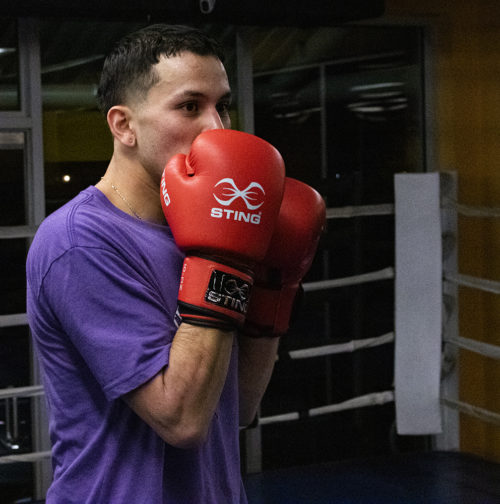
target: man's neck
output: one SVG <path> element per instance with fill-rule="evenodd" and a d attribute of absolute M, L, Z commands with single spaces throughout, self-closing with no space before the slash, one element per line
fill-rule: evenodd
<path fill-rule="evenodd" d="M 165 224 L 165 218 L 161 209 L 159 184 L 156 184 L 149 176 L 141 166 L 126 159 L 119 160 L 114 154 L 103 177 L 95 186 L 110 200 L 110 202 L 121 210 L 130 215 L 142 220 L 159 224 Z"/>

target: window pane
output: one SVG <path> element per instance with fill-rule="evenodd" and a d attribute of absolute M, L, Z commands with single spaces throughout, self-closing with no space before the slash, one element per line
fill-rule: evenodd
<path fill-rule="evenodd" d="M 21 225 L 26 223 L 24 185 L 25 169 L 24 171 L 25 157 L 24 151 L 25 139 L 24 133 L 20 132 L 5 132 L 0 132 L 0 161 L 2 168 L 2 182 L 0 185 L 0 226 Z"/>
<path fill-rule="evenodd" d="M 421 98 L 414 90 L 420 83 L 420 70 L 418 65 L 406 61 L 402 64 L 399 58 L 382 58 L 379 62 L 373 61 L 367 70 L 361 65 L 342 65 L 328 66 L 326 70 L 326 86 L 329 91 L 326 106 L 326 135 L 327 139 L 328 177 L 327 195 L 332 206 L 360 205 L 388 203 L 393 201 L 393 173 L 423 171 L 423 152 Z"/>
<path fill-rule="evenodd" d="M 324 245 L 330 250 L 329 264 L 329 273 L 331 278 L 339 278 L 377 271 L 394 265 L 394 215 L 386 216 L 369 216 L 347 219 L 335 219 L 328 222 L 328 229 L 323 238 Z"/>
<path fill-rule="evenodd" d="M 27 326 L 0 328 L 0 389 L 30 385 L 31 370 L 30 361 L 30 340 L 29 331 Z M 31 417 L 31 410 L 32 400 L 28 398 L 0 399 L 0 456 L 32 452 Z M 32 464 L 8 464 L 0 466 L 0 502 L 17 502 L 20 498 L 32 497 L 33 479 Z"/>
<path fill-rule="evenodd" d="M 15 326 L 13 327 L 0 327 L 0 388 L 28 386 L 31 378 L 30 351 L 30 340 L 29 331 L 27 326 Z"/>
<path fill-rule="evenodd" d="M 287 175 L 300 179 L 318 189 L 330 207 L 390 204 L 394 201 L 393 176 L 399 172 L 424 171 L 423 102 L 420 31 L 412 27 L 357 27 L 353 26 L 311 29 L 265 28 L 253 30 L 252 46 L 254 66 L 255 132 L 276 146 L 284 157 Z M 394 413 L 394 404 L 310 418 L 305 414 L 310 408 L 343 402 L 348 399 L 393 388 L 393 345 L 389 343 L 362 351 L 300 360 L 288 359 L 285 352 L 378 337 L 394 331 L 394 288 L 392 278 L 367 283 L 323 290 L 306 290 L 295 320 L 280 347 L 283 352 L 277 364 L 261 407 L 263 417 L 292 412 L 304 413 L 298 421 L 266 425 L 262 429 L 264 469 L 390 452 Z M 329 219 L 312 267 L 304 282 L 351 277 L 392 267 L 394 263 L 394 215 L 376 215 L 351 218 Z M 293 453 L 289 451 L 290 439 L 295 443 Z"/>
<path fill-rule="evenodd" d="M 45 181 L 46 213 L 51 213 L 88 186 L 97 183 L 106 170 L 112 154 L 112 139 L 105 119 L 97 108 L 96 91 L 105 56 L 115 42 L 125 35 L 142 27 L 147 23 L 53 20 L 43 20 L 40 25 L 40 41 L 41 51 Z M 235 46 L 233 28 L 225 26 L 210 26 L 208 30 L 228 48 L 226 65 L 230 81 L 235 85 L 234 70 L 235 53 L 229 49 Z"/>
<path fill-rule="evenodd" d="M 18 464 L 8 464 L 2 465 L 2 469 L 0 473 L 0 494 L 2 497 L 2 502 L 10 503 L 19 502 L 37 502 L 23 499 L 33 498 L 33 464 Z"/>
<path fill-rule="evenodd" d="M 28 326 L 0 327 L 0 389 L 29 386 L 31 377 L 30 337 Z M 31 398 L 10 398 L 8 399 L 0 399 L 0 454 L 25 452 L 31 450 Z"/>
<path fill-rule="evenodd" d="M 16 21 L 12 19 L 0 19 L 0 111 L 13 110 L 20 110 L 19 87 L 19 68 L 18 53 L 17 30 Z"/>
<path fill-rule="evenodd" d="M 0 295 L 0 315 L 19 313 L 24 313 L 26 310 L 26 284 L 25 265 L 27 249 L 27 243 L 25 239 L 5 239 L 0 241 L 0 276 L 2 279 L 2 287 Z"/>
<path fill-rule="evenodd" d="M 107 167 L 112 151 L 112 140 L 105 119 L 97 109 L 96 90 L 105 55 L 114 41 L 130 31 L 140 26 L 136 23 L 92 22 L 72 20 L 48 20 L 40 22 L 40 37 L 42 76 L 42 92 L 46 213 L 50 214 L 90 185 L 97 183 Z"/>
<path fill-rule="evenodd" d="M 283 154 L 286 167 L 287 176 L 297 178 L 317 188 L 321 185 L 322 152 L 321 140 L 320 75 L 318 68 L 281 73 L 267 74 L 256 77 L 254 86 L 255 92 L 255 128 L 258 135 L 272 143 Z"/>

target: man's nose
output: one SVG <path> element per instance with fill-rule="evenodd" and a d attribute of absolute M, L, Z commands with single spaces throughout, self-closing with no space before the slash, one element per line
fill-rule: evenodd
<path fill-rule="evenodd" d="M 224 129 L 224 125 L 218 111 L 216 110 L 210 110 L 205 114 L 203 122 L 203 131 L 215 129 Z"/>

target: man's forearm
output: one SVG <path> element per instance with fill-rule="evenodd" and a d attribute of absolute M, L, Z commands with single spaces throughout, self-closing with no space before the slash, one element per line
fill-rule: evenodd
<path fill-rule="evenodd" d="M 249 337 L 241 334 L 238 336 L 239 350 L 239 381 L 240 403 L 240 425 L 245 426 L 251 423 L 254 419 L 262 398 L 270 380 L 276 360 L 277 352 L 280 338 L 259 338 Z"/>
<path fill-rule="evenodd" d="M 188 447 L 203 441 L 220 397 L 226 378 L 232 351 L 233 333 L 211 328 L 204 328 L 182 323 L 172 343 L 168 366 L 154 378 L 128 395 L 126 399 L 129 405 L 167 442 L 177 447 Z"/>

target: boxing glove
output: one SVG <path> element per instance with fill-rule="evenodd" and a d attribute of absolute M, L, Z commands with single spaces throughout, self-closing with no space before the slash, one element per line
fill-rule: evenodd
<path fill-rule="evenodd" d="M 326 207 L 323 199 L 315 189 L 297 180 L 286 177 L 285 190 L 275 231 L 265 258 L 255 271 L 255 283 L 249 305 L 244 331 L 247 335 L 256 337 L 265 336 L 280 336 L 287 332 L 294 307 L 294 303 L 299 292 L 301 281 L 310 268 L 316 252 L 320 236 L 326 221 Z"/>
<path fill-rule="evenodd" d="M 285 170 L 282 156 L 273 146 L 256 136 L 234 130 L 211 130 L 202 133 L 195 139 L 188 155 L 178 154 L 166 163 L 161 182 L 161 204 L 176 243 L 186 254 L 182 270 L 178 296 L 181 318 L 187 323 L 230 329 L 243 325 L 253 280 L 253 266 L 263 260 L 271 239 L 279 211 L 284 189 Z"/>

